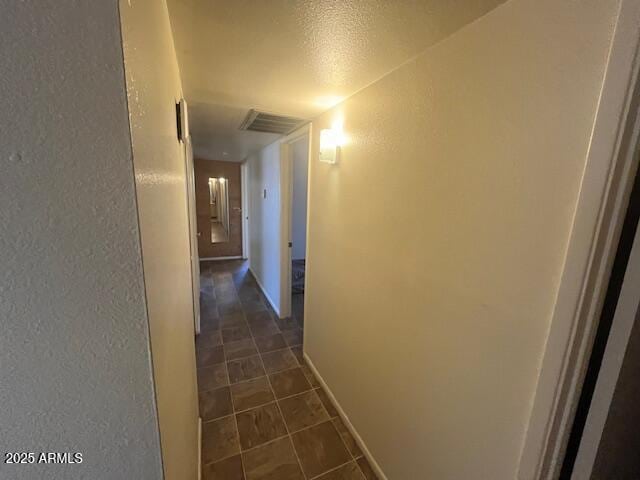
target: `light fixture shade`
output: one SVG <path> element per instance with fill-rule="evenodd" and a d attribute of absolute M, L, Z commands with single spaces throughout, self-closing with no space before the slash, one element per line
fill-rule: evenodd
<path fill-rule="evenodd" d="M 187 103 L 185 99 L 180 99 L 176 106 L 176 110 L 178 135 L 178 139 L 185 143 L 190 134 L 189 131 Z"/>
<path fill-rule="evenodd" d="M 321 162 L 335 164 L 337 160 L 338 155 L 339 139 L 336 131 L 332 129 L 325 129 L 320 131 L 320 151 L 319 158 Z"/>

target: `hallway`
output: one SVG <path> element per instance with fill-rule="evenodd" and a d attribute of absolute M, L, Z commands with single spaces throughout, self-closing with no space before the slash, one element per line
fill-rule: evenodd
<path fill-rule="evenodd" d="M 201 333 L 196 341 L 200 411 L 203 421 L 202 460 L 204 480 L 312 480 L 375 480 L 374 473 L 305 362 L 302 355 L 303 325 L 302 295 L 294 295 L 292 318 L 279 320 L 263 296 L 245 261 L 201 262 Z"/>
<path fill-rule="evenodd" d="M 5 0 L 0 18 L 0 91 L 5 102 L 0 139 L 0 265 L 0 427 L 0 480 L 552 480 L 640 480 L 640 432 L 623 409 L 640 405 L 627 380 L 640 320 L 640 239 L 634 190 L 640 165 L 640 0 L 443 0 L 351 1 L 117 0 Z"/>

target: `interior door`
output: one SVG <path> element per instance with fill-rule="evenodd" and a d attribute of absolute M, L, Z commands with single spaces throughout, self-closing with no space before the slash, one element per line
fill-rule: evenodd
<path fill-rule="evenodd" d="M 189 225 L 190 248 L 192 279 L 193 301 L 195 328 L 195 334 L 200 334 L 200 304 L 199 300 L 200 284 L 199 256 L 198 249 L 197 219 L 196 212 L 195 181 L 194 164 L 191 138 L 189 135 L 185 142 L 185 154 L 187 185 L 187 198 Z"/>

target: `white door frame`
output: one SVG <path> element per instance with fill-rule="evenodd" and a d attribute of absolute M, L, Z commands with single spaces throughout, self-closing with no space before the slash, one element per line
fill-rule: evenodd
<path fill-rule="evenodd" d="M 591 478 L 606 421 L 613 399 L 618 379 L 625 359 L 625 355 L 631 336 L 640 306 L 640 227 L 636 232 L 626 269 L 611 327 L 591 403 L 573 470 L 572 479 L 578 480 Z"/>
<path fill-rule="evenodd" d="M 621 0 L 620 7 L 591 139 L 563 272 L 549 331 L 531 414 L 520 460 L 518 476 L 520 480 L 549 480 L 558 478 L 586 370 L 598 321 L 637 164 L 633 149 L 637 148 L 638 126 L 632 98 L 638 87 L 638 78 L 640 31 L 640 3 L 636 0 Z"/>
<path fill-rule="evenodd" d="M 280 145 L 280 231 L 280 302 L 279 317 L 284 318 L 291 316 L 291 301 L 292 251 L 290 246 L 292 239 L 293 163 L 291 151 L 291 145 L 306 135 L 309 143 L 308 154 L 308 163 L 311 157 L 311 124 L 307 124 L 281 140 Z M 307 215 L 307 232 L 309 219 Z M 308 188 L 306 196 L 310 194 Z M 309 185 L 309 177 L 307 180 Z"/>
<path fill-rule="evenodd" d="M 200 334 L 201 329 L 200 308 L 200 274 L 197 231 L 197 225 L 195 195 L 195 178 L 193 152 L 191 137 L 189 135 L 184 142 L 184 149 L 187 190 L 187 209 L 189 232 L 190 256 L 192 279 L 192 296 L 194 320 L 194 329 L 196 335 Z"/>
<path fill-rule="evenodd" d="M 241 185 L 241 197 L 242 233 L 242 258 L 246 260 L 249 258 L 249 224 L 248 191 L 248 165 L 246 161 L 240 165 Z"/>

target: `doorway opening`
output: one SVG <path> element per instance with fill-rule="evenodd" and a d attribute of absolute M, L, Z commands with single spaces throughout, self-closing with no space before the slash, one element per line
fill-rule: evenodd
<path fill-rule="evenodd" d="M 636 173 L 634 184 L 630 197 L 594 341 L 561 470 L 560 478 L 637 478 L 640 473 L 640 462 L 634 453 L 640 446 L 640 435 L 635 427 L 640 416 L 636 407 L 640 388 L 638 361 L 640 349 L 640 325 L 637 321 L 639 317 L 640 289 L 638 285 L 638 222 L 640 218 L 640 173 Z M 634 254 L 636 258 L 636 264 L 632 259 Z"/>
<path fill-rule="evenodd" d="M 290 150 L 292 171 L 291 224 L 291 241 L 292 245 L 290 249 L 291 255 L 291 314 L 300 321 L 303 321 L 306 263 L 307 203 L 308 185 L 308 159 L 309 153 L 308 136 L 305 136 L 291 144 Z"/>
<path fill-rule="evenodd" d="M 195 158 L 195 196 L 199 261 L 238 259 L 242 258 L 243 252 L 244 237 L 243 218 L 242 170 L 241 163 Z"/>
<path fill-rule="evenodd" d="M 281 176 L 283 241 L 281 251 L 283 264 L 281 281 L 282 303 L 281 317 L 286 317 L 290 316 L 296 318 L 302 324 L 304 316 L 304 301 L 307 265 L 308 191 L 310 140 L 310 132 L 308 126 L 295 132 L 282 141 L 282 161 Z"/>

